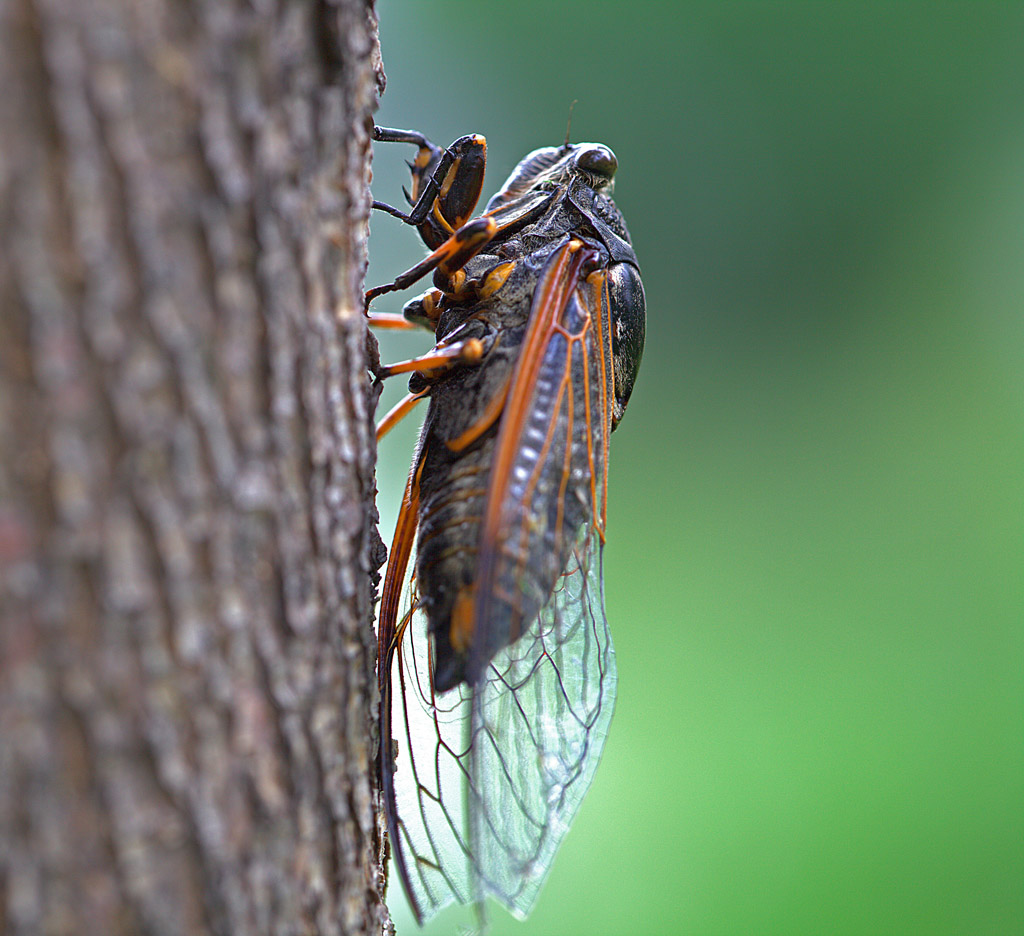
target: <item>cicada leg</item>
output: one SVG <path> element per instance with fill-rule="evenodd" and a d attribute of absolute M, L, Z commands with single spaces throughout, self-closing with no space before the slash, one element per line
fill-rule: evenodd
<path fill-rule="evenodd" d="M 484 342 L 477 338 L 470 338 L 446 344 L 439 344 L 427 353 L 415 358 L 380 367 L 376 374 L 378 381 L 400 373 L 417 373 L 429 378 L 460 364 L 475 364 L 482 359 L 485 349 Z M 376 432 L 378 441 L 412 410 L 420 400 L 429 395 L 429 388 L 411 392 L 386 414 L 378 425 Z"/>
<path fill-rule="evenodd" d="M 374 127 L 374 139 L 378 141 L 411 143 L 419 148 L 416 158 L 409 165 L 412 175 L 412 193 L 404 193 L 412 208 L 405 213 L 383 202 L 375 201 L 372 206 L 417 227 L 425 243 L 433 250 L 438 247 L 471 217 L 481 192 L 486 162 L 486 139 L 477 133 L 461 137 L 446 148 L 438 147 L 418 132 Z"/>
<path fill-rule="evenodd" d="M 461 297 L 464 290 L 475 290 L 481 299 L 496 292 L 510 275 L 515 263 L 500 263 L 480 282 L 468 282 L 463 267 L 500 233 L 525 225 L 542 213 L 552 193 L 541 191 L 520 202 L 470 220 L 481 191 L 486 157 L 486 140 L 478 134 L 464 136 L 445 149 L 436 146 L 418 132 L 374 127 L 375 141 L 411 143 L 419 148 L 415 161 L 409 164 L 412 175 L 412 193 L 405 195 L 412 207 L 408 214 L 376 200 L 373 206 L 415 226 L 432 253 L 389 283 L 369 290 L 365 295 L 365 308 L 370 326 L 405 329 L 420 325 L 435 330 L 443 296 Z M 380 368 L 376 373 L 377 379 L 411 371 L 431 375 L 459 364 L 474 364 L 482 358 L 483 346 L 475 339 L 437 348 L 421 357 Z M 435 288 L 406 304 L 402 315 L 369 313 L 369 305 L 375 297 L 406 288 L 434 270 Z M 378 430 L 379 437 L 391 429 L 427 392 L 417 392 L 406 398 L 384 417 Z"/>
<path fill-rule="evenodd" d="M 374 202 L 374 207 L 415 226 L 432 253 L 389 283 L 371 289 L 365 293 L 365 309 L 377 296 L 406 288 L 436 269 L 435 285 L 447 292 L 458 292 L 452 287 L 453 276 L 497 236 L 525 226 L 543 213 L 553 194 L 550 189 L 539 189 L 470 220 L 481 191 L 486 159 L 486 140 L 479 134 L 465 135 L 443 151 L 417 132 L 374 127 L 374 139 L 384 142 L 406 142 L 420 147 L 415 161 L 410 163 L 413 179 L 413 193 L 406 198 L 413 204 L 408 214 L 382 202 Z"/>
<path fill-rule="evenodd" d="M 382 366 L 377 373 L 378 379 L 384 379 L 395 374 L 414 372 L 428 375 L 449 369 L 459 364 L 470 364 L 478 362 L 484 355 L 484 342 L 477 338 L 469 338 L 446 345 L 438 345 L 428 353 L 415 358 L 389 365 Z"/>
<path fill-rule="evenodd" d="M 406 288 L 436 268 L 447 277 L 457 271 L 488 244 L 499 231 L 499 226 L 493 217 L 482 216 L 466 223 L 422 261 L 398 276 L 392 282 L 368 290 L 365 295 L 365 307 L 368 308 L 373 299 L 381 295 Z"/>
<path fill-rule="evenodd" d="M 395 330 L 411 330 L 417 328 L 417 324 L 407 319 L 404 315 L 392 313 L 367 313 L 367 322 L 371 327 Z"/>
<path fill-rule="evenodd" d="M 486 160 L 486 141 L 482 135 L 472 134 L 460 138 L 443 150 L 418 132 L 374 127 L 374 139 L 383 142 L 402 142 L 416 145 L 419 149 L 416 159 L 409 164 L 412 175 L 412 193 L 405 196 L 412 206 L 408 214 L 383 202 L 375 201 L 372 206 L 416 227 L 432 253 L 423 261 L 399 276 L 391 283 L 367 291 L 365 303 L 367 308 L 375 296 L 405 288 L 436 268 L 446 276 L 458 270 L 493 238 L 499 229 L 496 223 L 487 218 L 470 219 L 481 192 Z"/>
<path fill-rule="evenodd" d="M 553 195 L 552 191 L 542 189 L 530 193 L 515 202 L 500 206 L 464 224 L 420 262 L 398 276 L 390 283 L 370 289 L 365 295 L 365 306 L 380 295 L 406 288 L 436 269 L 435 286 L 449 293 L 458 293 L 458 274 L 468 261 L 479 253 L 499 234 L 508 234 L 524 227 L 543 214 Z"/>
<path fill-rule="evenodd" d="M 407 415 L 411 412 L 414 406 L 430 394 L 426 391 L 410 392 L 397 403 L 381 420 L 376 427 L 376 438 L 378 442 Z"/>

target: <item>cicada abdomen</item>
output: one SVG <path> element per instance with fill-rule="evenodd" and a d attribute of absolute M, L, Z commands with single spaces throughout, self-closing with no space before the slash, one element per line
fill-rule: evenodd
<path fill-rule="evenodd" d="M 416 225 L 432 253 L 389 285 L 368 292 L 368 300 L 434 272 L 434 288 L 406 305 L 405 318 L 435 331 L 436 347 L 420 359 L 381 369 L 382 376 L 411 370 L 409 402 L 430 399 L 393 542 L 379 613 L 381 713 L 381 781 L 396 866 L 420 921 L 452 901 L 478 903 L 491 895 L 520 917 L 527 915 L 597 768 L 614 705 L 616 673 L 603 599 L 601 552 L 604 539 L 609 437 L 628 401 L 643 349 L 645 306 L 639 272 L 624 221 L 609 195 L 616 164 L 612 151 L 597 143 L 539 149 L 525 158 L 479 218 L 469 218 L 482 184 L 484 142 L 480 136 L 463 137 L 445 151 L 409 131 L 377 131 L 377 138 L 416 143 L 410 213 L 374 204 Z M 401 763 L 392 758 L 393 735 Z"/>

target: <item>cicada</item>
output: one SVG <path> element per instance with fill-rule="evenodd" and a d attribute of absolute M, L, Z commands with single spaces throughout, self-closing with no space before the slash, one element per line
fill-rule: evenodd
<path fill-rule="evenodd" d="M 379 610 L 380 783 L 396 869 L 420 923 L 452 901 L 479 905 L 490 895 L 522 919 L 528 914 L 597 768 L 612 715 L 616 684 L 614 652 L 604 610 L 602 552 L 605 535 L 609 436 L 623 415 L 640 364 L 645 332 L 645 297 L 625 220 L 610 197 L 618 161 L 607 145 L 567 142 L 527 154 L 479 216 L 472 217 L 482 186 L 487 146 L 482 135 L 469 135 L 441 148 L 416 132 L 375 128 L 375 140 L 415 144 L 408 212 L 375 201 L 373 205 L 416 227 L 431 253 L 391 283 L 368 291 L 366 302 L 432 274 L 432 288 L 406 304 L 402 315 L 370 315 L 371 325 L 423 325 L 437 336 L 432 352 L 379 370 L 378 377 L 410 372 L 409 395 L 383 420 L 383 433 L 420 398 L 429 403 L 394 534 Z"/>

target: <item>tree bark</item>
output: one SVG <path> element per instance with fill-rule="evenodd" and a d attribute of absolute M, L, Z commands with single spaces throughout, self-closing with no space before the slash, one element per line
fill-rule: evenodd
<path fill-rule="evenodd" d="M 364 273 L 371 115 L 383 80 L 369 0 L 0 0 L 0 932 L 15 934 L 375 933 L 386 927 L 376 818 L 372 590 L 382 548 L 375 530 L 372 411 L 360 293 Z"/>

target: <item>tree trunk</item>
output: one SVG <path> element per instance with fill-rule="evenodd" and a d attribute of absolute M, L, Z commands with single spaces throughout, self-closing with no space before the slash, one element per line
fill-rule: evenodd
<path fill-rule="evenodd" d="M 372 410 L 360 293 L 364 270 L 370 116 L 382 81 L 373 10 L 368 0 L 0 0 L 0 927 L 10 934 L 378 933 L 385 926 L 375 814 L 372 581 L 382 550 L 375 529 Z"/>

